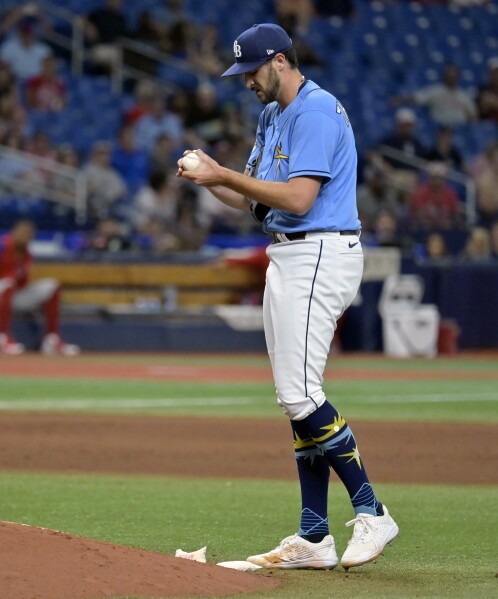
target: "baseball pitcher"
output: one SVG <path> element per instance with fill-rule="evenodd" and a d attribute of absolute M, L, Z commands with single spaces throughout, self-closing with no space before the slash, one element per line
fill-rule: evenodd
<path fill-rule="evenodd" d="M 355 517 L 345 525 L 354 525 L 353 535 L 341 558 L 341 565 L 346 569 L 373 561 L 398 534 L 398 527 L 383 504 L 378 499 L 368 478 L 357 442 L 347 422 L 326 398 L 323 389 L 323 374 L 337 321 L 356 296 L 362 276 L 363 258 L 356 201 L 357 158 L 352 127 L 345 109 L 335 97 L 301 75 L 291 39 L 281 27 L 273 24 L 258 24 L 243 32 L 234 43 L 235 62 L 222 76 L 242 75 L 245 84 L 265 106 L 260 116 L 255 143 L 244 174 L 224 168 L 200 150 L 195 151 L 199 161 L 179 162 L 178 175 L 206 187 L 225 204 L 243 210 L 250 210 L 274 242 L 267 249 L 269 260 L 263 306 L 265 335 L 277 392 L 278 402 L 290 419 L 302 497 L 301 521 L 298 533 L 285 538 L 276 548 L 265 554 L 250 556 L 247 560 L 264 567 L 331 569 L 338 564 L 334 539 L 329 530 L 327 501 L 330 467 L 334 469 L 349 493 Z"/>

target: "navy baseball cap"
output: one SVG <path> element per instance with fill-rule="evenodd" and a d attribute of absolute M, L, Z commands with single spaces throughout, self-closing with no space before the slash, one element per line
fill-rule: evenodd
<path fill-rule="evenodd" d="M 292 48 L 292 41 L 287 33 L 280 26 L 270 23 L 254 24 L 250 29 L 243 32 L 235 41 L 233 46 L 236 62 L 226 71 L 222 75 L 222 77 L 229 76 L 240 75 L 254 70 L 273 58 L 278 52 L 285 52 Z"/>

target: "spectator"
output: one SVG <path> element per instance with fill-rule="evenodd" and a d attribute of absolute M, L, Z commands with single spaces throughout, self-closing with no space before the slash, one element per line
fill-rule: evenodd
<path fill-rule="evenodd" d="M 158 136 L 163 133 L 175 141 L 179 141 L 183 134 L 183 124 L 181 118 L 177 115 L 169 112 L 166 108 L 164 95 L 157 93 L 153 100 L 150 113 L 143 116 L 137 124 L 135 130 L 135 141 L 138 148 L 143 149 L 149 152 L 153 149 L 155 143 Z"/>
<path fill-rule="evenodd" d="M 57 153 L 56 158 L 58 163 L 75 168 L 79 168 L 80 162 L 79 156 L 74 147 L 69 144 L 63 144 L 57 148 Z"/>
<path fill-rule="evenodd" d="M 58 198 L 59 198 L 63 201 L 74 202 L 76 198 L 76 188 L 74 176 L 68 175 L 66 171 L 61 172 L 55 172 L 51 177 L 49 184 L 51 188 L 56 192 Z M 69 144 L 64 144 L 57 148 L 56 159 L 57 163 L 63 166 L 71 167 L 75 169 L 79 168 L 79 156 L 73 147 Z"/>
<path fill-rule="evenodd" d="M 226 102 L 223 106 L 224 139 L 233 144 L 244 144 L 248 138 L 250 143 L 246 144 L 248 148 L 244 148 L 244 153 L 250 152 L 252 139 L 246 137 L 246 123 L 243 112 L 238 105 L 232 102 Z"/>
<path fill-rule="evenodd" d="M 111 167 L 111 152 L 110 145 L 106 142 L 97 142 L 92 149 L 89 162 L 83 169 L 86 177 L 87 185 L 88 202 L 91 216 L 101 219 L 108 217 L 112 209 L 112 205 L 119 200 L 125 197 L 127 191 L 125 182 L 116 170 Z"/>
<path fill-rule="evenodd" d="M 395 128 L 393 132 L 382 140 L 379 145 L 384 146 L 398 151 L 402 154 L 402 158 L 410 159 L 423 157 L 425 153 L 425 148 L 415 135 L 417 116 L 410 108 L 399 108 L 395 114 Z M 400 159 L 393 158 L 388 156 L 383 159 L 393 168 L 410 169 L 415 169 L 413 166 Z"/>
<path fill-rule="evenodd" d="M 498 219 L 492 223 L 490 230 L 490 241 L 491 253 L 491 257 L 498 260 Z"/>
<path fill-rule="evenodd" d="M 284 22 L 288 23 L 290 22 L 294 24 L 291 38 L 297 35 L 306 35 L 309 29 L 309 25 L 314 15 L 314 6 L 312 0 L 274 0 L 274 7 L 276 16 L 279 23 Z"/>
<path fill-rule="evenodd" d="M 31 138 L 26 141 L 26 151 L 31 154 L 40 158 L 52 160 L 56 160 L 56 151 L 49 137 L 45 131 L 40 130 L 35 132 Z"/>
<path fill-rule="evenodd" d="M 434 162 L 441 162 L 445 164 L 448 169 L 461 170 L 462 166 L 462 158 L 459 152 L 453 143 L 453 133 L 451 128 L 447 127 L 440 127 L 437 132 L 435 145 L 426 152 L 425 157 L 428 160 Z"/>
<path fill-rule="evenodd" d="M 252 146 L 245 143 L 246 140 L 236 139 L 232 141 L 224 140 L 215 144 L 212 149 L 212 157 L 218 162 L 224 166 L 233 170 L 244 170 L 247 162 L 247 156 L 251 153 Z"/>
<path fill-rule="evenodd" d="M 25 147 L 25 151 L 34 157 L 42 159 L 43 160 L 32 160 L 32 169 L 24 178 L 41 185 L 47 185 L 52 175 L 52 169 L 46 167 L 44 160 L 56 161 L 56 151 L 48 135 L 43 131 L 37 131 L 31 138 L 26 141 Z"/>
<path fill-rule="evenodd" d="M 180 249 L 187 251 L 198 251 L 203 245 L 208 233 L 208 226 L 198 208 L 198 195 L 197 190 L 190 185 L 181 185 L 178 194 L 178 201 L 176 213 L 176 232 L 181 241 Z"/>
<path fill-rule="evenodd" d="M 134 94 L 135 99 L 134 104 L 127 109 L 124 116 L 125 125 L 134 125 L 145 115 L 151 112 L 154 102 L 154 97 L 159 91 L 155 83 L 146 79 L 142 79 L 135 85 Z"/>
<path fill-rule="evenodd" d="M 365 236 L 366 245 L 373 247 L 392 247 L 404 250 L 409 250 L 412 246 L 412 241 L 406 236 L 400 233 L 399 228 L 399 224 L 394 214 L 386 209 L 382 209 L 377 214 L 374 223 L 373 232 Z"/>
<path fill-rule="evenodd" d="M 51 25 L 46 16 L 45 11 L 42 10 L 38 2 L 29 0 L 3 0 L 1 4 L 0 33 L 0 38 L 12 32 L 21 21 L 26 21 L 34 23 L 40 29 L 44 32 L 50 30 Z"/>
<path fill-rule="evenodd" d="M 163 0 L 163 3 L 155 6 L 151 11 L 152 20 L 156 26 L 158 31 L 163 37 L 168 35 L 172 28 L 180 22 L 184 22 L 188 20 L 188 16 L 183 9 L 183 0 Z"/>
<path fill-rule="evenodd" d="M 120 130 L 117 144 L 113 150 L 112 154 L 111 163 L 114 169 L 119 173 L 126 183 L 129 191 L 135 193 L 139 187 L 144 184 L 147 178 L 149 166 L 149 160 L 147 152 L 136 148 L 134 138 L 134 132 L 131 126 L 125 125 Z"/>
<path fill-rule="evenodd" d="M 113 71 L 119 63 L 120 57 L 120 51 L 117 43 L 120 38 L 125 36 L 127 32 L 126 20 L 122 10 L 122 0 L 106 0 L 105 5 L 90 12 L 87 16 L 82 18 L 81 22 L 86 39 L 90 46 L 90 58 L 98 65 L 104 68 L 106 72 Z"/>
<path fill-rule="evenodd" d="M 149 10 L 146 9 L 141 11 L 134 29 L 126 34 L 127 36 L 143 44 L 155 47 L 159 47 L 162 42 L 162 37 L 155 22 L 152 17 Z M 136 50 L 132 47 L 125 47 L 123 50 L 123 62 L 128 66 L 152 77 L 156 77 L 157 65 L 157 60 L 148 55 L 144 54 L 141 50 Z"/>
<path fill-rule="evenodd" d="M 158 251 L 197 250 L 201 247 L 206 236 L 206 229 L 201 223 L 197 215 L 197 197 L 190 192 L 190 186 L 180 183 L 175 179 L 170 183 L 167 175 L 163 172 L 152 172 L 149 178 L 148 185 L 145 186 L 135 195 L 133 221 L 137 229 L 151 238 L 153 248 Z"/>
<path fill-rule="evenodd" d="M 185 127 L 193 129 L 197 135 L 212 144 L 223 138 L 224 123 L 223 120 L 223 113 L 217 100 L 215 88 L 209 83 L 201 83 L 190 98 L 188 106 L 184 117 Z"/>
<path fill-rule="evenodd" d="M 476 120 L 477 114 L 476 104 L 472 98 L 459 84 L 459 70 L 457 65 L 450 63 L 445 65 L 441 82 L 419 89 L 409 96 L 394 99 L 395 103 L 410 101 L 428 108 L 431 118 L 436 124 L 446 127 L 453 127 L 465 124 Z"/>
<path fill-rule="evenodd" d="M 387 209 L 383 209 L 376 216 L 374 228 L 376 243 L 376 247 L 394 247 L 404 249 L 408 247 L 407 239 L 399 234 L 399 225 L 394 214 Z"/>
<path fill-rule="evenodd" d="M 173 25 L 166 36 L 162 37 L 159 43 L 160 49 L 176 58 L 184 60 L 188 60 L 192 57 L 194 50 L 194 45 L 193 41 L 195 36 L 195 27 L 189 20 L 180 20 Z"/>
<path fill-rule="evenodd" d="M 480 227 L 474 227 L 471 231 L 462 255 L 465 260 L 475 261 L 488 260 L 491 256 L 491 250 L 490 233 L 486 228 Z"/>
<path fill-rule="evenodd" d="M 364 175 L 364 183 L 360 184 L 357 189 L 357 202 L 359 215 L 362 225 L 362 230 L 372 230 L 378 213 L 382 210 L 387 210 L 393 214 L 398 221 L 401 217 L 402 209 L 397 197 L 395 190 L 387 184 L 387 179 L 385 173 L 382 169 L 373 165 L 369 165 L 365 168 Z"/>
<path fill-rule="evenodd" d="M 89 249 L 92 250 L 110 252 L 118 252 L 131 249 L 133 245 L 129 236 L 126 225 L 112 218 L 107 217 L 100 220 L 96 224 L 95 229 L 89 240 Z"/>
<path fill-rule="evenodd" d="M 483 152 L 474 157 L 467 166 L 467 171 L 472 178 L 477 182 L 478 178 L 484 173 L 494 168 L 496 163 L 498 152 L 498 140 L 493 140 L 487 144 Z"/>
<path fill-rule="evenodd" d="M 6 64 L 3 69 L 0 65 L 0 84 L 2 87 L 0 90 L 0 139 L 6 137 L 11 133 L 15 133 L 24 137 L 27 129 L 27 116 L 26 112 L 22 106 L 15 80 Z"/>
<path fill-rule="evenodd" d="M 17 131 L 13 131 L 7 133 L 0 141 L 0 145 L 7 147 L 14 150 L 23 151 L 24 149 L 24 145 L 25 141 L 23 136 Z"/>
<path fill-rule="evenodd" d="M 220 47 L 218 29 L 215 25 L 208 24 L 199 27 L 195 36 L 192 36 L 188 57 L 190 62 L 205 74 L 211 76 L 217 77 L 224 69 L 223 64 L 219 57 L 223 55 L 223 49 Z"/>
<path fill-rule="evenodd" d="M 480 87 L 477 97 L 477 104 L 479 112 L 479 118 L 482 120 L 491 120 L 498 124 L 498 57 L 494 57 L 488 60 L 488 79 L 486 83 Z"/>
<path fill-rule="evenodd" d="M 443 163 L 431 163 L 427 169 L 428 180 L 420 183 L 409 200 L 409 226 L 415 230 L 423 230 L 440 229 L 447 230 L 459 227 L 462 223 L 462 218 L 460 202 L 456 193 L 452 187 L 448 185 L 445 178 L 447 170 Z"/>
<path fill-rule="evenodd" d="M 32 261 L 32 257 L 29 251 L 29 245 L 35 234 L 35 227 L 31 221 L 24 220 L 18 222 L 9 233 L 0 239 L 0 353 L 15 355 L 22 354 L 25 350 L 24 346 L 13 339 L 10 332 L 12 312 L 30 313 L 42 309 L 44 313 L 46 326 L 46 332 L 41 345 L 41 352 L 48 355 L 58 355 L 73 356 L 79 353 L 79 347 L 62 342 L 59 331 L 60 321 L 60 307 L 61 287 L 58 281 L 51 279 L 43 279 L 30 283 L 30 269 Z"/>
<path fill-rule="evenodd" d="M 65 106 L 66 98 L 66 89 L 63 80 L 57 75 L 57 63 L 54 55 L 50 54 L 43 59 L 41 73 L 38 75 L 29 79 L 26 84 L 27 103 L 30 108 L 43 111 L 59 111 Z"/>
<path fill-rule="evenodd" d="M 426 257 L 430 259 L 436 260 L 440 260 L 448 257 L 448 252 L 445 240 L 443 236 L 439 233 L 434 232 L 429 234 L 426 240 L 425 245 L 425 249 Z"/>
<path fill-rule="evenodd" d="M 176 208 L 176 203 L 174 189 L 169 183 L 168 175 L 163 171 L 152 171 L 149 176 L 147 183 L 143 185 L 134 197 L 133 206 L 133 214 L 132 218 L 134 226 L 142 233 L 149 234 L 158 220 L 163 225 L 169 223 L 173 225 Z"/>
<path fill-rule="evenodd" d="M 4 62 L 0 62 L 0 99 L 6 94 L 10 94 L 14 89 L 15 91 L 16 82 L 15 78 L 8 64 Z"/>
<path fill-rule="evenodd" d="M 155 171 L 163 172 L 167 174 L 176 168 L 176 163 L 175 146 L 172 139 L 166 134 L 162 133 L 157 137 L 151 154 L 150 155 L 150 172 L 157 172 Z"/>
<path fill-rule="evenodd" d="M 15 103 L 18 97 L 15 93 L 8 101 L 7 99 L 9 118 L 0 118 L 0 135 L 4 136 L 9 134 L 14 133 L 20 136 L 24 139 L 26 139 L 26 134 L 29 130 L 27 113 L 21 105 Z M 5 100 L 5 95 L 4 98 L 0 99 L 0 106 L 3 105 L 3 101 Z"/>
<path fill-rule="evenodd" d="M 140 12 L 138 17 L 137 24 L 132 34 L 133 39 L 152 45 L 157 45 L 162 37 L 157 25 L 148 9 Z"/>
<path fill-rule="evenodd" d="M 5 93 L 0 96 L 0 122 L 4 124 L 5 132 L 10 128 L 10 125 L 15 112 L 19 105 L 19 97 L 16 88 L 12 88 L 5 91 Z"/>
<path fill-rule="evenodd" d="M 401 108 L 396 111 L 395 118 L 395 129 L 391 134 L 384 138 L 370 156 L 370 160 L 383 168 L 388 176 L 388 183 L 396 189 L 410 193 L 415 187 L 418 176 L 417 168 L 410 161 L 415 158 L 422 158 L 425 153 L 425 148 L 415 135 L 416 115 L 410 108 Z M 396 151 L 396 156 L 382 154 L 385 147 L 389 151 Z M 381 157 L 379 162 L 379 154 Z"/>
<path fill-rule="evenodd" d="M 481 224 L 487 226 L 496 219 L 498 218 L 498 142 L 491 142 L 485 152 L 485 158 L 480 169 L 475 177 L 475 181 L 477 189 L 477 205 L 480 216 Z"/>
<path fill-rule="evenodd" d="M 293 45 L 299 57 L 299 62 L 302 65 L 315 66 L 323 66 L 324 62 L 307 41 L 307 37 L 309 33 L 309 27 L 315 13 L 315 7 L 312 0 L 275 0 L 275 11 L 277 22 L 289 35 L 293 41 Z"/>
<path fill-rule="evenodd" d="M 30 16 L 25 16 L 18 22 L 16 32 L 5 40 L 0 48 L 0 60 L 8 64 L 13 73 L 19 80 L 24 81 L 40 74 L 42 67 L 42 62 L 51 52 L 50 48 L 45 44 L 37 40 L 36 32 L 36 20 Z"/>
<path fill-rule="evenodd" d="M 33 162 L 24 156 L 12 156 L 8 154 L 0 156 L 0 174 L 2 182 L 0 189 L 0 196 L 11 193 L 18 185 L 20 180 L 28 180 L 32 178 L 34 167 Z M 2 138 L 0 144 L 1 145 L 12 150 L 22 151 L 24 146 L 24 138 L 17 131 L 11 131 Z"/>

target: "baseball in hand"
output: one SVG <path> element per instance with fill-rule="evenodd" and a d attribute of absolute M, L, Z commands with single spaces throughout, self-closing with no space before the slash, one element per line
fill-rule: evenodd
<path fill-rule="evenodd" d="M 200 161 L 198 155 L 192 152 L 182 158 L 182 168 L 187 171 L 192 171 L 198 168 Z"/>

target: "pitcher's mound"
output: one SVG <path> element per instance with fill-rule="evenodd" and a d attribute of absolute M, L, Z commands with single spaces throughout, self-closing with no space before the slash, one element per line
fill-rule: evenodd
<path fill-rule="evenodd" d="M 277 587 L 277 581 L 265 576 L 234 571 L 211 564 L 202 564 L 177 558 L 167 555 L 100 542 L 46 529 L 14 523 L 0 522 L 0 594 L 2 599 L 94 599 L 129 596 L 152 597 L 213 596 L 268 590 Z"/>

